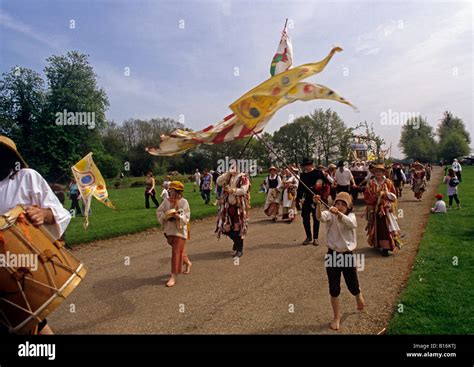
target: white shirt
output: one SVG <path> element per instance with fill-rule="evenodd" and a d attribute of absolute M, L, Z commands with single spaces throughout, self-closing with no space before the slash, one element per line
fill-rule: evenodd
<path fill-rule="evenodd" d="M 353 251 L 357 246 L 357 239 L 356 234 L 357 222 L 355 214 L 351 213 L 347 215 L 342 215 L 340 220 L 337 215 L 333 214 L 328 211 L 323 211 L 321 214 L 321 222 L 327 222 L 327 246 L 334 251 L 340 252 Z"/>
<path fill-rule="evenodd" d="M 453 162 L 452 164 L 452 168 L 454 171 L 455 172 L 460 172 L 462 171 L 462 167 L 460 163 L 458 162 Z"/>
<path fill-rule="evenodd" d="M 340 172 L 340 168 L 337 168 L 335 175 L 335 178 L 338 185 L 342 186 L 346 186 L 350 185 L 352 177 L 353 177 L 351 171 L 348 169 L 344 167 L 342 172 Z"/>
<path fill-rule="evenodd" d="M 160 223 L 163 227 L 164 233 L 168 236 L 175 236 L 180 237 L 186 239 L 188 238 L 188 225 L 190 221 L 190 209 L 187 199 L 181 198 L 178 203 L 178 207 L 179 219 L 169 220 L 165 220 L 165 215 L 168 210 L 173 209 L 169 200 L 164 200 L 158 208 L 156 212 L 157 218 Z"/>
<path fill-rule="evenodd" d="M 169 193 L 168 190 L 164 188 L 162 191 L 161 196 L 160 194 L 161 198 L 166 199 L 170 198 L 169 197 Z"/>
<path fill-rule="evenodd" d="M 434 207 L 434 213 L 445 213 L 447 212 L 446 207 L 446 203 L 442 200 L 437 200 Z"/>
<path fill-rule="evenodd" d="M 238 173 L 226 172 L 218 177 L 216 182 L 218 186 L 224 187 L 227 185 L 235 189 L 235 193 L 228 193 L 228 200 L 229 204 L 234 205 L 237 203 L 237 196 L 242 196 L 246 195 L 249 189 L 249 179 L 245 180 L 246 184 L 241 182 L 241 186 L 238 188 L 237 186 L 239 182 L 244 175 L 243 173 Z"/>
<path fill-rule="evenodd" d="M 71 219 L 71 215 L 62 205 L 45 180 L 37 171 L 27 168 L 21 169 L 11 180 L 8 176 L 0 182 L 0 215 L 4 214 L 15 207 L 20 204 L 27 206 L 31 206 L 35 205 L 41 208 L 51 209 L 56 223 L 45 226 L 56 239 L 60 238 L 66 229 Z"/>

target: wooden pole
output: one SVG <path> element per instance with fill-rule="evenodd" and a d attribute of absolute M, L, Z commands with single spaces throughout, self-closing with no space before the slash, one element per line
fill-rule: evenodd
<path fill-rule="evenodd" d="M 284 164 L 284 165 L 297 180 L 300 184 L 302 184 L 313 196 L 317 195 L 302 181 L 301 181 L 299 177 L 294 173 L 292 168 L 287 164 L 285 160 L 280 157 L 271 147 L 267 145 L 263 138 L 259 137 L 256 133 L 252 132 L 253 136 L 254 136 L 263 144 L 265 148 L 275 155 L 276 158 Z M 321 201 L 321 202 L 325 207 L 329 209 L 329 204 L 328 206 L 325 202 Z"/>

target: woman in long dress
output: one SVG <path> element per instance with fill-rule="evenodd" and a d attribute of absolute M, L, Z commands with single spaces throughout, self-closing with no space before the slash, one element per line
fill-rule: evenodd
<path fill-rule="evenodd" d="M 297 186 L 298 186 L 298 181 L 296 177 L 295 178 L 296 173 L 292 174 L 287 167 L 284 171 L 283 182 L 282 205 L 282 219 L 292 222 L 297 214 L 295 202 Z"/>
<path fill-rule="evenodd" d="M 275 222 L 278 216 L 280 201 L 280 194 L 282 187 L 282 181 L 281 177 L 277 173 L 276 167 L 272 166 L 269 170 L 270 174 L 266 177 L 265 181 L 265 185 L 267 192 L 267 196 L 266 201 L 264 205 L 264 212 L 267 216 L 272 217 L 272 221 Z"/>
<path fill-rule="evenodd" d="M 385 168 L 383 164 L 377 164 L 373 169 L 375 176 L 370 179 L 364 192 L 364 198 L 367 204 L 366 213 L 368 222 L 366 227 L 368 238 L 368 242 L 371 247 L 382 249 L 382 256 L 388 256 L 390 251 L 394 251 L 395 247 L 401 248 L 402 243 L 400 239 L 400 229 L 395 215 L 397 206 L 397 199 L 396 190 L 392 181 L 384 176 Z"/>
<path fill-rule="evenodd" d="M 178 181 L 172 181 L 169 187 L 169 198 L 164 200 L 157 210 L 157 218 L 163 227 L 165 236 L 169 245 L 172 247 L 171 270 L 171 274 L 166 286 L 171 287 L 175 285 L 177 275 L 181 273 L 185 274 L 189 274 L 192 264 L 186 253 L 186 241 L 189 237 L 190 208 L 187 200 L 183 198 L 184 185 Z M 185 269 L 183 271 L 183 265 L 185 265 Z"/>
<path fill-rule="evenodd" d="M 416 162 L 413 166 L 414 169 L 412 181 L 412 191 L 414 192 L 415 198 L 419 201 L 423 200 L 422 199 L 423 194 L 426 189 L 427 182 L 426 179 L 426 173 L 422 164 L 418 162 Z"/>

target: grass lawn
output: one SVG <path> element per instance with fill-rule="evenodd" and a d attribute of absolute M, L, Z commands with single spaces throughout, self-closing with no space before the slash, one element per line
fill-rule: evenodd
<path fill-rule="evenodd" d="M 92 207 L 92 215 L 89 216 L 89 228 L 85 230 L 83 227 L 84 218 L 80 216 L 73 218 L 66 232 L 66 239 L 68 244 L 72 245 L 96 240 L 109 238 L 141 231 L 158 226 L 156 215 L 156 211 L 153 204 L 150 199 L 150 209 L 145 209 L 144 194 L 144 187 L 118 189 L 114 189 L 108 186 L 109 196 L 117 210 L 111 210 L 93 198 Z M 196 219 L 216 215 L 217 208 L 211 205 L 205 205 L 201 197 L 199 192 L 193 192 L 193 188 L 192 183 L 185 183 L 184 197 L 188 200 L 191 210 L 191 218 Z M 260 175 L 252 178 L 251 199 L 251 203 L 252 207 L 263 205 L 265 198 L 265 194 L 259 193 L 260 186 L 264 179 L 265 175 Z M 64 206 L 69 209 L 71 204 L 68 198 Z M 162 190 L 157 190 L 157 198 L 161 204 L 161 199 L 158 197 Z M 211 194 L 211 204 L 215 199 L 215 195 Z"/>
<path fill-rule="evenodd" d="M 417 255 L 413 270 L 406 287 L 402 293 L 398 304 L 403 305 L 403 312 L 399 312 L 398 307 L 394 309 L 395 314 L 389 325 L 388 333 L 393 334 L 474 334 L 474 172 L 474 167 L 463 167 L 463 181 L 459 186 L 459 193 L 462 209 L 449 211 L 445 214 L 431 215 Z M 447 186 L 442 183 L 437 191 L 444 195 L 447 202 Z"/>

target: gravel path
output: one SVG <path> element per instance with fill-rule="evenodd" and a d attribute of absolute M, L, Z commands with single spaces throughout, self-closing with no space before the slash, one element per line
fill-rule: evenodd
<path fill-rule="evenodd" d="M 157 229 L 123 237 L 76 246 L 74 252 L 89 269 L 86 278 L 72 294 L 48 319 L 53 330 L 60 334 L 157 334 L 208 333 L 335 334 L 374 334 L 386 327 L 393 311 L 398 297 L 409 275 L 427 220 L 434 193 L 442 173 L 440 168 L 436 167 L 422 202 L 416 202 L 407 185 L 398 207 L 403 210 L 403 217 L 399 221 L 406 246 L 386 259 L 366 244 L 364 210 L 361 200 L 355 208 L 358 221 L 358 246 L 356 253 L 365 254 L 365 269 L 359 273 L 359 279 L 366 302 L 366 309 L 362 312 L 356 311 L 355 302 L 343 282 L 341 296 L 343 313 L 340 331 L 334 332 L 328 328 L 332 315 L 324 265 L 325 245 L 325 225 L 320 226 L 320 246 L 301 246 L 305 236 L 300 217 L 291 224 L 279 222 L 272 224 L 259 207 L 251 211 L 251 223 L 240 263 L 236 264 L 231 256 L 231 241 L 225 237 L 218 241 L 214 235 L 215 217 L 192 222 L 188 253 L 194 266 L 190 275 L 181 275 L 173 288 L 164 287 L 170 268 L 170 250 L 161 231 Z"/>

